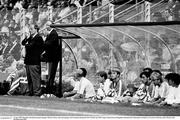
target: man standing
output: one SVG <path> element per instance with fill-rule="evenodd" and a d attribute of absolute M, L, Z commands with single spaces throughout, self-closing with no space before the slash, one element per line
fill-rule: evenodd
<path fill-rule="evenodd" d="M 45 50 L 45 54 L 44 52 L 43 56 L 46 60 L 46 61 L 48 64 L 48 81 L 46 89 L 47 87 L 47 95 L 48 93 L 50 97 L 53 96 L 51 97 L 55 96 L 52 94 L 54 94 L 59 97 L 63 97 L 61 96 L 59 96 L 59 90 L 57 89 L 53 89 L 55 88 L 54 85 L 54 81 L 57 69 L 58 63 L 60 59 L 61 55 L 61 49 L 59 45 L 58 36 L 57 32 L 55 31 L 57 30 L 52 29 L 50 26 L 50 24 L 52 24 L 49 20 L 46 24 L 46 26 L 48 34 L 46 38 L 44 46 Z"/>
<path fill-rule="evenodd" d="M 26 66 L 27 77 L 29 90 L 28 95 L 31 96 L 40 96 L 41 94 L 41 62 L 40 57 L 43 51 L 43 46 L 44 42 L 42 37 L 38 34 L 39 28 L 37 25 L 33 25 L 31 26 L 30 27 L 30 36 L 25 38 L 22 42 L 22 46 L 23 44 L 25 47 L 26 52 L 24 60 L 24 62 Z"/>

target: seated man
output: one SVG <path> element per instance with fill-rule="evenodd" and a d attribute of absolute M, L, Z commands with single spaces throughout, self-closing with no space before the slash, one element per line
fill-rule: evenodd
<path fill-rule="evenodd" d="M 165 100 L 167 98 L 169 87 L 168 82 L 163 80 L 162 75 L 162 73 L 158 70 L 153 70 L 153 73 L 151 75 L 151 79 L 154 85 L 154 89 L 153 92 L 154 90 L 154 95 L 152 96 L 152 100 L 150 102 L 153 104 L 158 104 Z"/>
<path fill-rule="evenodd" d="M 121 72 L 120 68 L 116 67 L 112 67 L 114 68 L 111 68 L 111 78 L 110 78 L 112 82 L 110 86 L 110 90 L 108 91 L 108 95 L 106 96 L 111 97 L 115 97 L 115 98 L 122 95 L 124 89 L 123 86 L 124 88 L 122 80 L 120 78 Z"/>
<path fill-rule="evenodd" d="M 16 70 L 10 74 L 6 80 L 6 81 L 10 83 L 10 89 L 7 93 L 8 95 L 12 95 L 16 93 L 14 92 L 18 90 L 17 89 L 22 81 L 22 83 L 27 83 L 26 72 L 23 62 L 24 61 L 18 61 L 16 65 Z M 21 92 L 20 90 L 19 92 Z"/>
<path fill-rule="evenodd" d="M 97 100 L 101 100 L 106 97 L 108 93 L 110 88 L 111 82 L 107 77 L 108 77 L 107 73 L 104 71 L 100 71 L 96 73 L 97 78 L 99 86 L 98 84 L 98 86 L 96 94 L 96 98 Z"/>
<path fill-rule="evenodd" d="M 134 86 L 130 85 L 132 86 L 127 86 L 128 88 L 128 94 L 125 95 L 124 93 L 120 98 L 119 96 L 118 101 L 122 102 L 131 103 L 142 103 L 148 101 L 150 98 L 149 99 L 150 95 L 149 97 L 148 87 L 150 83 L 150 74 L 147 72 L 142 72 L 139 77 L 141 78 L 141 83 L 139 87 L 137 88 L 136 89 L 138 90 L 135 90 Z M 129 92 L 129 88 L 132 88 L 131 92 Z"/>
<path fill-rule="evenodd" d="M 114 103 L 119 101 L 117 99 L 121 96 L 124 91 L 124 84 L 121 78 L 120 79 L 121 71 L 119 67 L 113 67 L 112 69 L 111 67 L 111 72 L 110 77 L 111 83 L 109 87 L 109 89 L 106 96 L 102 101 L 102 103 Z"/>
<path fill-rule="evenodd" d="M 168 94 L 165 100 L 160 103 L 159 106 L 168 105 L 174 106 L 175 107 L 179 107 L 180 105 L 180 96 L 179 92 L 180 88 L 180 80 L 179 82 L 180 78 L 180 75 L 176 73 L 168 73 L 165 77 L 165 78 L 167 81 L 170 87 L 169 86 Z"/>
<path fill-rule="evenodd" d="M 142 103 L 146 102 L 150 100 L 150 97 L 148 88 L 151 82 L 150 79 L 150 73 L 148 72 L 141 72 L 140 75 L 141 83 L 137 90 L 130 101 L 130 102 L 135 103 Z"/>
<path fill-rule="evenodd" d="M 72 99 L 70 100 L 79 99 L 83 99 L 92 100 L 94 98 L 95 94 L 95 92 L 93 84 L 86 78 L 87 72 L 85 68 L 79 68 L 78 70 L 77 68 L 75 75 L 75 79 L 80 82 L 79 85 L 79 87 L 76 94 L 70 98 Z"/>

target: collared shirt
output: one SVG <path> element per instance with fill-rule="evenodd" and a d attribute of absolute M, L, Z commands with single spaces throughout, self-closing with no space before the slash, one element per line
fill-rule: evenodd
<path fill-rule="evenodd" d="M 79 88 L 77 92 L 77 93 L 81 94 L 85 96 L 85 98 L 89 98 L 95 96 L 95 92 L 93 84 L 86 78 L 84 77 L 83 76 L 80 80 Z"/>
<path fill-rule="evenodd" d="M 107 95 L 110 89 L 110 86 L 112 82 L 110 79 L 106 79 L 104 83 L 104 84 L 103 88 L 106 95 Z"/>
<path fill-rule="evenodd" d="M 168 91 L 168 95 L 166 99 L 164 100 L 168 103 L 166 104 L 174 104 L 172 103 L 180 104 L 180 93 L 179 95 L 180 89 L 180 84 L 177 88 L 170 86 Z"/>
<path fill-rule="evenodd" d="M 159 98 L 157 97 L 166 98 L 168 94 L 168 92 L 169 86 L 167 82 L 164 81 L 160 86 L 156 86 L 155 89 L 155 94 L 154 98 Z"/>
<path fill-rule="evenodd" d="M 110 90 L 110 86 L 112 82 L 112 81 L 109 80 L 111 79 L 107 79 L 103 82 L 105 83 L 100 83 L 100 86 L 97 90 L 97 95 L 100 96 L 104 97 L 108 95 L 108 93 Z"/>
<path fill-rule="evenodd" d="M 167 99 L 166 97 L 165 102 L 167 102 L 167 104 L 173 104 L 175 100 L 175 96 L 174 98 L 175 94 L 175 92 L 176 88 L 171 86 L 170 85 L 168 92 Z"/>
<path fill-rule="evenodd" d="M 79 81 L 75 81 L 74 89 L 72 90 L 78 91 L 80 83 Z"/>
<path fill-rule="evenodd" d="M 175 95 L 175 99 L 174 103 L 180 104 L 180 85 L 176 88 L 175 89 L 175 94 L 174 97 Z"/>

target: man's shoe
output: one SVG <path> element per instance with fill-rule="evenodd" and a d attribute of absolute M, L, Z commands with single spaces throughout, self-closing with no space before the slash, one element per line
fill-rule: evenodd
<path fill-rule="evenodd" d="M 46 98 L 47 98 L 47 94 L 43 94 L 39 97 L 43 99 Z"/>
<path fill-rule="evenodd" d="M 12 96 L 12 94 L 8 92 L 7 93 L 7 94 L 3 96 Z"/>
<path fill-rule="evenodd" d="M 39 97 L 43 99 L 46 98 L 56 98 L 56 96 L 52 94 L 44 94 Z"/>
<path fill-rule="evenodd" d="M 49 98 L 55 98 L 57 97 L 53 94 L 50 94 Z"/>

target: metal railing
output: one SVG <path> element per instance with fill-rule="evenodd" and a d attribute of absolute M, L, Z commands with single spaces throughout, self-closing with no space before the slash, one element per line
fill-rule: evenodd
<path fill-rule="evenodd" d="M 73 11 L 63 17 L 58 20 L 57 20 L 53 23 L 57 23 L 63 20 L 64 19 L 65 19 L 70 16 L 78 12 L 78 9 L 77 9 Z M 92 0 L 92 1 L 88 3 L 84 6 L 81 7 L 84 8 L 92 4 L 92 3 L 98 1 L 96 0 Z M 74 20 L 72 23 L 75 22 Z"/>
<path fill-rule="evenodd" d="M 136 8 L 144 2 L 144 1 L 145 0 L 141 1 L 130 7 L 129 7 L 126 9 L 122 11 L 115 15 L 115 17 L 119 17 L 123 15 L 123 13 L 135 7 L 136 7 Z"/>
<path fill-rule="evenodd" d="M 139 11 L 139 10 L 143 9 L 142 6 L 142 4 L 146 1 L 142 0 L 144 1 L 141 1 L 133 5 L 122 11 L 115 15 L 115 19 L 119 19 L 119 21 L 125 20 L 126 17 L 129 17 L 133 15 L 138 13 Z"/>
<path fill-rule="evenodd" d="M 143 14 L 144 14 L 145 10 L 142 10 L 142 11 L 126 19 L 125 19 L 125 21 L 128 21 L 128 22 L 131 21 L 131 23 L 133 18 L 137 17 Z M 154 11 L 154 8 L 161 5 L 161 6 L 164 6 L 165 3 L 164 3 L 164 0 L 162 0 L 156 3 L 156 4 L 154 4 L 151 6 L 151 12 L 152 12 L 152 10 Z M 162 8 L 159 8 L 162 9 Z M 153 9 L 152 8 L 153 8 Z"/>
<path fill-rule="evenodd" d="M 90 22 L 90 23 L 94 23 L 99 20 L 103 18 L 104 17 L 109 15 L 110 11 L 108 10 L 109 11 L 104 14 L 100 16 L 96 19 Z M 114 11 L 115 11 L 123 7 L 133 1 L 134 0 L 130 0 L 125 3 L 121 5 L 114 9 Z M 108 3 L 104 5 L 97 8 L 93 11 L 92 12 L 92 13 L 99 10 L 108 5 L 108 7 L 110 3 Z"/>

